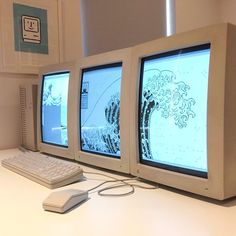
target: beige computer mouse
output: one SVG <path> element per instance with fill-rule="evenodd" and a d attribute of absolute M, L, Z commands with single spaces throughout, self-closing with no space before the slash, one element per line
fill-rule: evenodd
<path fill-rule="evenodd" d="M 67 190 L 56 191 L 50 194 L 43 202 L 43 208 L 48 211 L 58 212 L 59 213 L 63 213 L 67 211 L 76 205 L 84 201 L 88 198 L 88 192 L 86 191 L 74 189 L 65 189 Z"/>

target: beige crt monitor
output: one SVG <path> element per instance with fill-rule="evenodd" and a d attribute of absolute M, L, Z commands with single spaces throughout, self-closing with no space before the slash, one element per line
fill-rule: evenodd
<path fill-rule="evenodd" d="M 37 113 L 38 117 L 37 121 L 38 139 L 38 149 L 42 152 L 67 158 L 74 159 L 74 141 L 73 128 L 75 111 L 73 110 L 75 101 L 75 63 L 74 62 L 45 66 L 40 69 L 39 78 L 38 101 L 38 111 Z"/>
<path fill-rule="evenodd" d="M 130 125 L 131 171 L 133 175 L 179 189 L 216 199 L 222 200 L 236 195 L 236 61 L 236 26 L 224 23 L 178 34 L 139 45 L 133 48 L 132 61 L 131 92 L 130 96 L 131 108 Z"/>
<path fill-rule="evenodd" d="M 76 114 L 77 120 L 77 127 L 75 127 L 75 139 L 79 142 L 75 142 L 76 146 L 76 160 L 81 162 L 111 170 L 127 173 L 129 172 L 129 105 L 130 57 L 130 48 L 117 50 L 82 58 L 77 65 L 78 79 L 77 89 L 78 93 L 75 99 L 77 102 L 77 110 Z"/>

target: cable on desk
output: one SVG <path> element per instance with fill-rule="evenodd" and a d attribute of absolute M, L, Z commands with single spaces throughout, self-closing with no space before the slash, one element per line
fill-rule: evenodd
<path fill-rule="evenodd" d="M 88 190 L 88 192 L 90 192 L 108 183 L 118 183 L 116 184 L 111 186 L 105 187 L 99 190 L 97 190 L 98 195 L 102 196 L 106 196 L 117 197 L 126 196 L 134 193 L 135 191 L 135 187 L 141 188 L 144 189 L 157 189 L 158 187 L 158 185 L 154 186 L 143 186 L 139 184 L 129 183 L 131 181 L 140 181 L 142 180 L 138 177 L 129 178 L 119 179 L 105 174 L 94 172 L 88 172 L 84 171 L 85 174 L 100 175 L 109 178 L 113 179 L 111 180 L 103 181 L 103 182 Z M 124 187 L 128 187 L 126 186 L 130 187 L 130 190 L 124 193 L 116 194 L 114 194 L 104 193 L 109 190 Z"/>

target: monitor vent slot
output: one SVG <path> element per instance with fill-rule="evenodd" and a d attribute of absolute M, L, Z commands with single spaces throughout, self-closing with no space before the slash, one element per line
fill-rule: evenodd
<path fill-rule="evenodd" d="M 20 87 L 20 103 L 21 117 L 21 121 L 22 131 L 21 129 L 22 135 L 22 139 L 21 141 L 23 146 L 27 145 L 26 144 L 27 128 L 26 116 L 25 111 L 26 113 L 26 88 L 24 87 Z"/>
<path fill-rule="evenodd" d="M 37 133 L 36 135 L 37 127 L 36 123 L 37 115 L 36 117 L 37 111 L 37 85 L 21 85 L 19 89 L 20 101 L 20 108 L 21 128 L 21 145 L 25 148 L 35 151 L 37 150 Z"/>

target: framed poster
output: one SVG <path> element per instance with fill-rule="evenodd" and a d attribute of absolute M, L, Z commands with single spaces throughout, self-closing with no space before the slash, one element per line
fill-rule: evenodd
<path fill-rule="evenodd" d="M 0 1 L 0 25 L 1 29 L 0 34 L 0 71 L 5 72 L 38 74 L 38 67 L 50 64 L 54 64 L 59 62 L 59 44 L 58 21 L 57 0 L 43 1 L 39 0 L 29 1 L 31 0 L 11 1 Z"/>
<path fill-rule="evenodd" d="M 47 9 L 38 8 L 20 4 L 14 3 L 13 4 L 14 30 L 15 51 L 19 51 L 30 52 L 35 53 L 48 54 L 48 36 Z"/>

